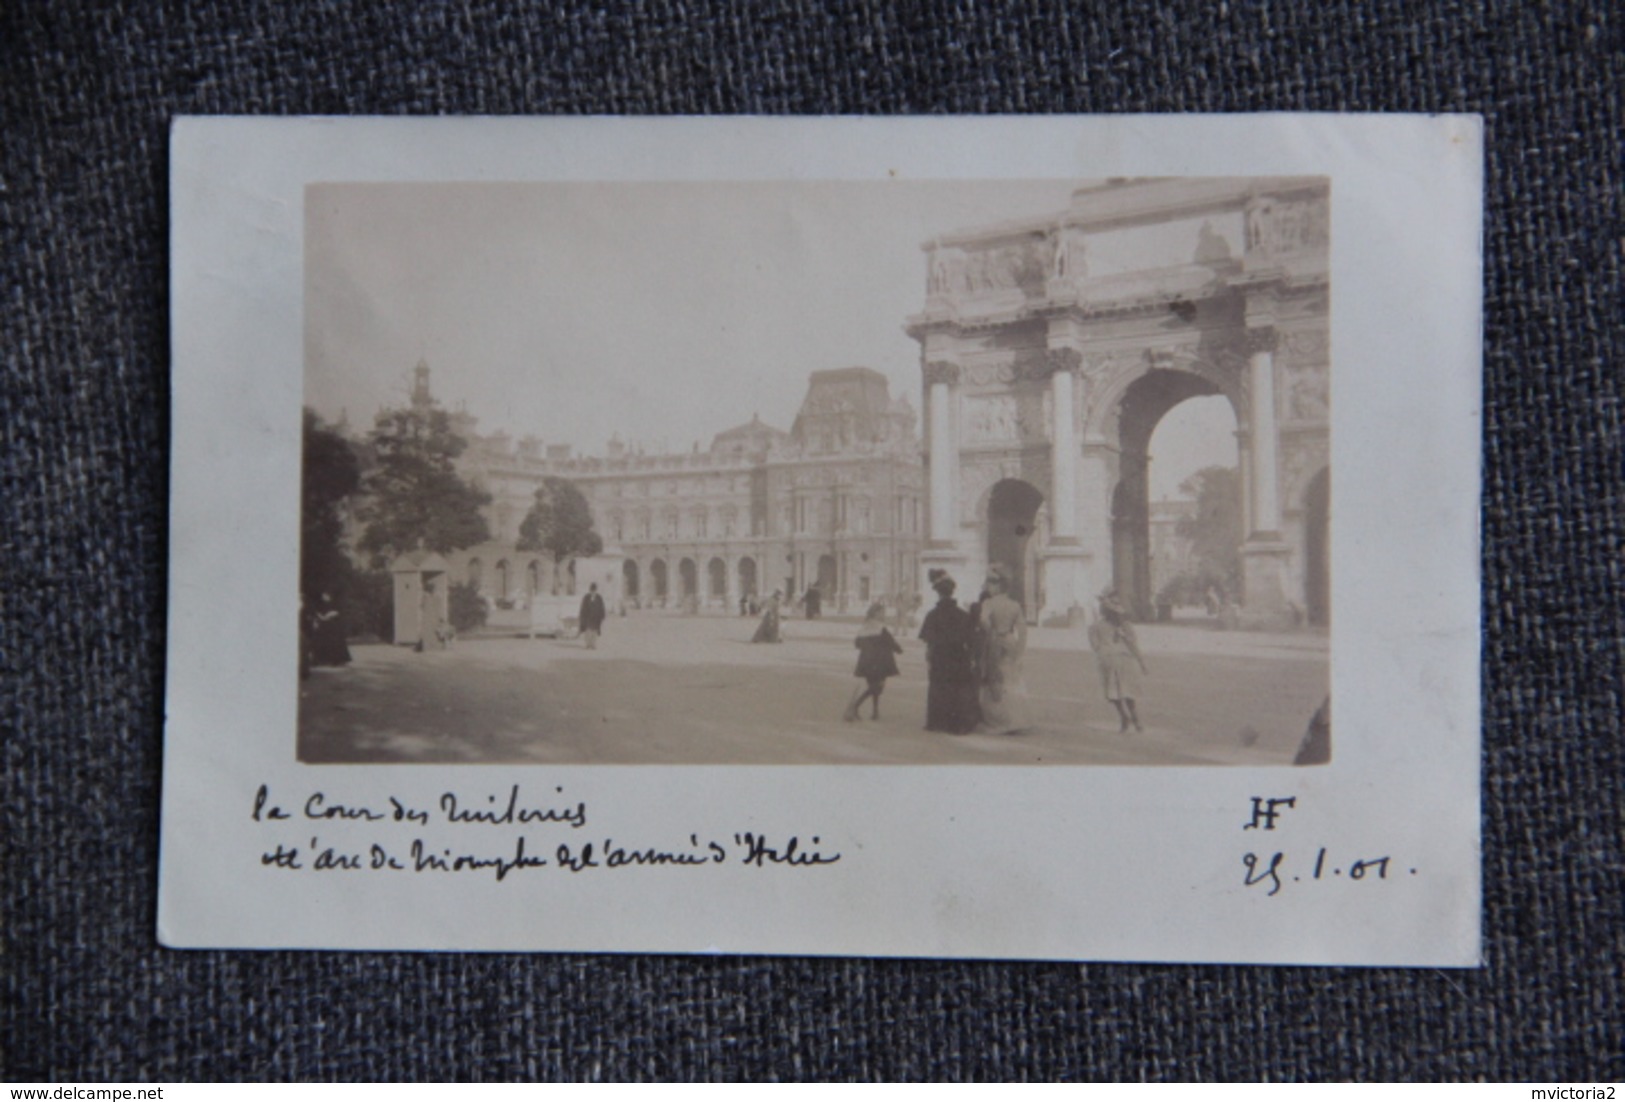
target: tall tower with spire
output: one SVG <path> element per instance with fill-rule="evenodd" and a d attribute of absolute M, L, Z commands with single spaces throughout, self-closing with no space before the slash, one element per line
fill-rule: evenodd
<path fill-rule="evenodd" d="M 419 410 L 427 408 L 433 404 L 433 400 L 430 389 L 430 369 L 425 360 L 421 357 L 413 371 L 413 386 L 411 398 L 412 407 Z"/>

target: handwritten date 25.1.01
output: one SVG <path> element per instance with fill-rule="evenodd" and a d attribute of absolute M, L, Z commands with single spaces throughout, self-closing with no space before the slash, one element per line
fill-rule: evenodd
<path fill-rule="evenodd" d="M 1242 855 L 1242 863 L 1245 869 L 1244 886 L 1265 888 L 1267 896 L 1276 896 L 1286 884 L 1339 880 L 1378 882 L 1396 879 L 1401 875 L 1416 876 L 1417 868 L 1397 868 L 1390 856 L 1360 858 L 1346 863 L 1329 859 L 1327 847 L 1320 847 L 1311 866 L 1303 868 L 1301 872 L 1292 871 L 1298 866 L 1279 850 L 1266 858 L 1252 852 Z"/>

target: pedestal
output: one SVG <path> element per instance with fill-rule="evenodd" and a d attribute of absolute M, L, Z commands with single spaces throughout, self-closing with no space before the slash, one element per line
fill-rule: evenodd
<path fill-rule="evenodd" d="M 1292 625 L 1294 618 L 1288 596 L 1289 565 L 1292 548 L 1272 533 L 1253 536 L 1241 549 L 1244 585 L 1244 600 L 1242 610 L 1242 626 L 1252 628 L 1284 628 Z"/>
<path fill-rule="evenodd" d="M 1038 623 L 1059 625 L 1082 623 L 1095 594 L 1091 578 L 1092 556 L 1079 544 L 1054 541 L 1041 553 L 1043 605 L 1038 612 Z"/>

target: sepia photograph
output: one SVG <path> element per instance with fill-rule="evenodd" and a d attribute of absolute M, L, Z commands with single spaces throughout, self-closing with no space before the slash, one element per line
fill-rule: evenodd
<path fill-rule="evenodd" d="M 1280 118 L 192 120 L 177 129 L 173 517 L 161 938 L 165 945 L 1471 965 L 1477 950 L 1477 234 L 1479 133 L 1475 119 Z"/>
<path fill-rule="evenodd" d="M 304 351 L 296 759 L 304 764 L 1315 766 L 1331 761 L 1331 177 L 1310 175 L 886 181 L 318 182 L 304 187 Z"/>

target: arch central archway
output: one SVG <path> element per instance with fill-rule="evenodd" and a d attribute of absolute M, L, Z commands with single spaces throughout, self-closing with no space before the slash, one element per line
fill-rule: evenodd
<path fill-rule="evenodd" d="M 987 556 L 989 565 L 1000 564 L 1011 573 L 1010 593 L 1030 615 L 1038 608 L 1037 592 L 1036 547 L 1032 537 L 1037 526 L 1038 511 L 1044 500 L 1042 493 L 1029 483 L 1018 479 L 1004 479 L 994 484 L 989 493 L 987 511 Z"/>
<path fill-rule="evenodd" d="M 1112 577 L 1115 588 L 1136 619 L 1149 620 L 1155 618 L 1154 546 L 1168 541 L 1153 539 L 1151 496 L 1151 439 L 1160 422 L 1171 410 L 1190 399 L 1221 395 L 1230 400 L 1231 419 L 1219 440 L 1189 441 L 1190 449 L 1180 448 L 1181 454 L 1212 454 L 1215 443 L 1229 461 L 1219 466 L 1236 467 L 1235 431 L 1237 420 L 1233 396 L 1224 393 L 1211 379 L 1189 370 L 1159 368 L 1147 371 L 1125 388 L 1118 412 L 1119 468 L 1111 502 Z M 1236 577 L 1223 577 L 1219 586 L 1233 600 L 1239 583 L 1239 550 L 1244 533 L 1237 527 L 1233 550 L 1222 573 L 1231 574 L 1230 559 L 1234 559 Z M 1180 454 L 1165 456 L 1165 461 L 1178 462 Z M 1158 523 L 1174 523 L 1169 519 L 1159 519 Z"/>

